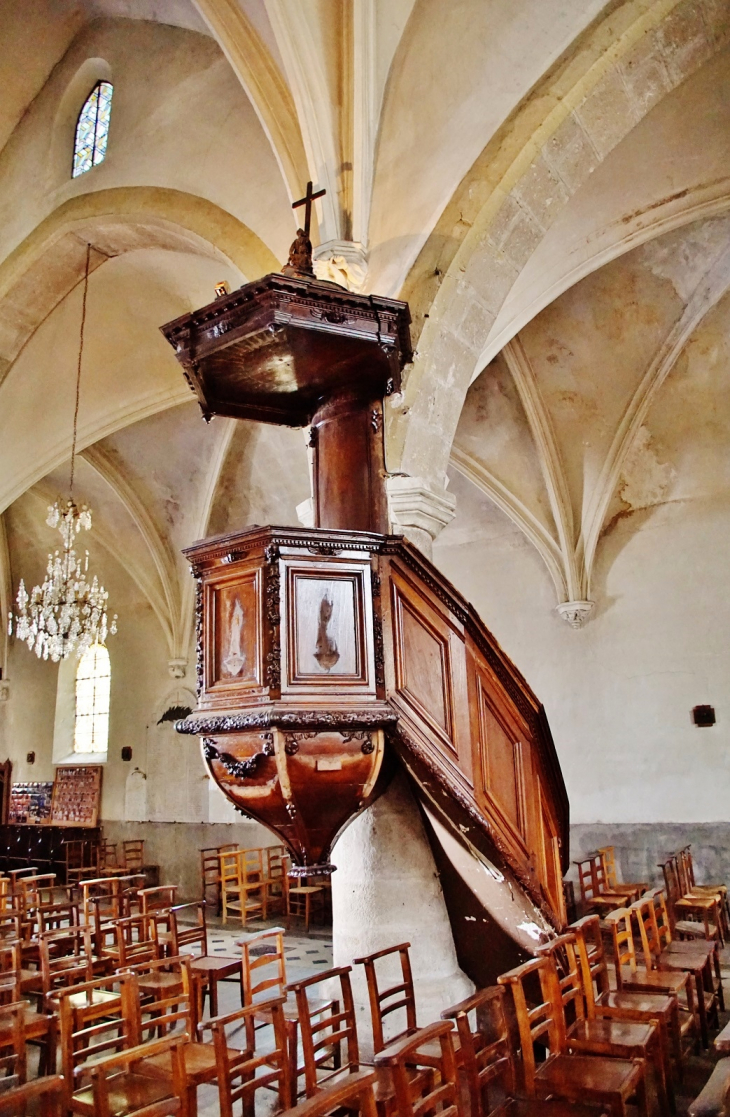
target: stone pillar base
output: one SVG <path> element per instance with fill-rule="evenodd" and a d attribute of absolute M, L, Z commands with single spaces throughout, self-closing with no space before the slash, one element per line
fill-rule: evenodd
<path fill-rule="evenodd" d="M 349 826 L 334 848 L 332 860 L 338 867 L 332 878 L 334 966 L 348 965 L 356 957 L 409 941 L 418 1020 L 421 1026 L 439 1019 L 441 1011 L 471 994 L 474 985 L 459 968 L 451 930 L 437 871 L 417 806 L 404 773 L 399 773 L 385 794 Z M 371 1019 L 363 966 L 355 966 L 351 975 L 362 1054 L 366 1059 L 372 1050 Z M 405 1028 L 404 1014 L 398 1011 L 388 1018 L 393 1034 Z M 400 982 L 398 961 L 386 972 L 386 987 Z"/>

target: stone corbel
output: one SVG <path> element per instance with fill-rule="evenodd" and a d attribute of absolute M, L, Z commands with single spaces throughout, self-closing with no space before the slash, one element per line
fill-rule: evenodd
<path fill-rule="evenodd" d="M 0 703 L 8 701 L 10 697 L 10 685 L 8 681 L 4 680 L 0 682 Z"/>
<path fill-rule="evenodd" d="M 185 677 L 188 660 L 185 658 L 176 658 L 168 660 L 168 667 L 169 673 L 172 678 L 179 679 Z"/>
<path fill-rule="evenodd" d="M 557 607 L 557 611 L 562 618 L 574 629 L 579 629 L 583 627 L 588 619 L 594 608 L 594 602 L 589 600 L 576 600 L 561 603 Z"/>
<path fill-rule="evenodd" d="M 362 244 L 350 241 L 329 240 L 313 250 L 313 265 L 316 277 L 319 279 L 337 283 L 356 293 L 362 292 L 366 279 L 368 267 L 367 253 Z"/>
<path fill-rule="evenodd" d="M 456 510 L 456 498 L 444 488 L 437 488 L 423 478 L 404 475 L 393 475 L 387 478 L 387 489 L 391 530 L 396 534 L 402 534 L 428 557 L 432 557 L 432 545 L 434 540 L 453 518 Z"/>

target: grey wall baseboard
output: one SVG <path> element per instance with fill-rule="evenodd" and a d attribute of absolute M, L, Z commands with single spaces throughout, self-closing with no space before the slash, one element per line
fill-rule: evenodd
<path fill-rule="evenodd" d="M 614 845 L 621 879 L 628 881 L 645 881 L 658 885 L 664 885 L 660 864 L 668 855 L 691 843 L 697 883 L 717 883 L 730 882 L 730 822 L 711 823 L 593 824 L 577 824 L 570 827 L 571 848 L 570 852 L 571 862 L 581 859 L 601 846 Z M 570 879 L 578 879 L 575 867 L 571 864 Z"/>

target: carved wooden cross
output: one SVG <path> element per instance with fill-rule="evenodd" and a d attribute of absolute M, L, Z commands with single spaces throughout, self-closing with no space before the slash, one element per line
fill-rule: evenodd
<path fill-rule="evenodd" d="M 312 191 L 313 184 L 310 180 L 307 184 L 305 197 L 293 203 L 291 208 L 295 209 L 306 205 L 304 231 L 307 237 L 309 237 L 312 206 L 313 201 L 325 195 L 327 190 L 322 189 L 314 193 Z"/>

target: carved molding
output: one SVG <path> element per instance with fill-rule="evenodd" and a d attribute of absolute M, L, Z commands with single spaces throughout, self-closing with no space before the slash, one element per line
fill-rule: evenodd
<path fill-rule="evenodd" d="M 188 735 L 205 735 L 246 731 L 252 729 L 320 727 L 324 729 L 340 730 L 344 727 L 363 728 L 378 728 L 394 723 L 398 716 L 390 706 L 385 705 L 375 708 L 333 712 L 325 710 L 285 710 L 280 707 L 235 714 L 214 714 L 199 716 L 190 716 L 175 723 L 176 732 Z"/>
<path fill-rule="evenodd" d="M 593 611 L 595 603 L 589 600 L 578 600 L 560 603 L 555 609 L 563 619 L 574 629 L 579 629 L 584 626 Z"/>

